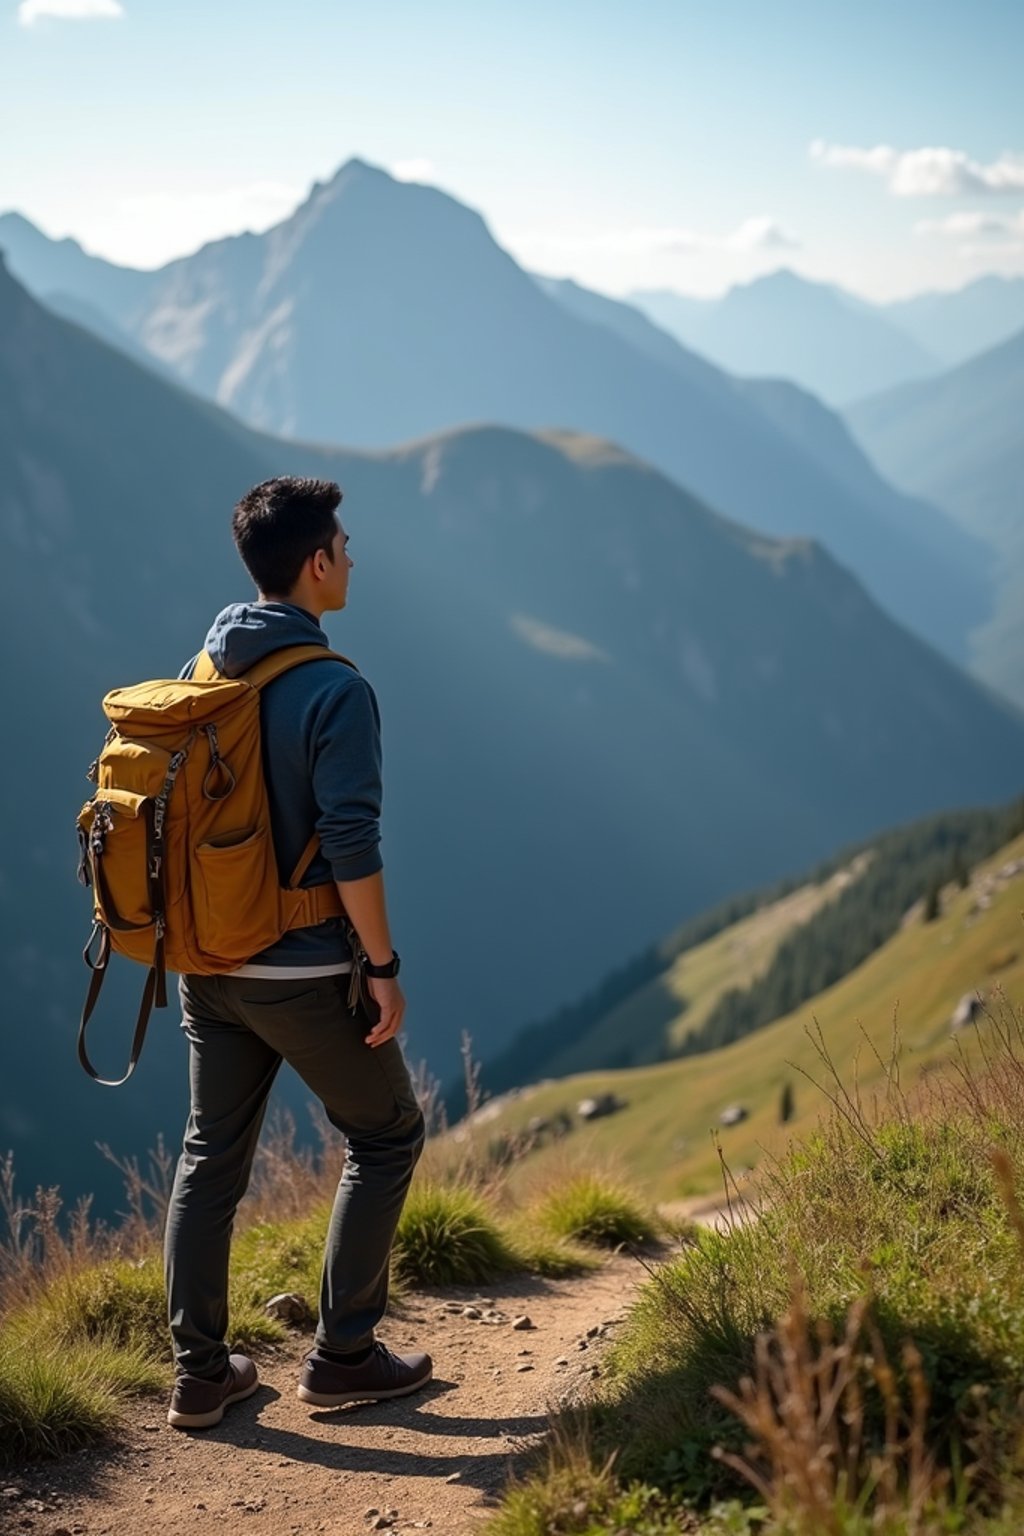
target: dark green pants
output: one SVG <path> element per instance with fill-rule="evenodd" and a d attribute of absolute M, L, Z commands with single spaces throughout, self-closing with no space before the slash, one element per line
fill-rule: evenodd
<path fill-rule="evenodd" d="M 222 1376 L 227 1360 L 229 1246 L 236 1207 L 246 1189 L 270 1089 L 283 1059 L 289 1063 L 323 1104 L 330 1121 L 348 1138 L 347 1154 L 330 1221 L 322 1276 L 317 1343 L 350 1352 L 369 1345 L 387 1304 L 390 1253 L 404 1199 L 424 1141 L 424 1122 L 398 1040 L 373 1048 L 364 1043 L 372 1023 L 362 1007 L 353 1015 L 346 1006 L 349 976 L 272 980 L 190 975 L 178 978 L 184 1028 L 190 1043 L 191 1110 L 169 1204 L 165 1235 L 165 1266 L 169 1319 L 177 1372 L 212 1377 Z"/>

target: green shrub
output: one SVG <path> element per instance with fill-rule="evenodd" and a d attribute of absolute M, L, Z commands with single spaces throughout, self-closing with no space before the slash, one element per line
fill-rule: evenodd
<path fill-rule="evenodd" d="M 621 1185 L 585 1172 L 552 1187 L 540 1203 L 537 1212 L 538 1219 L 547 1230 L 563 1238 L 597 1245 L 610 1246 L 625 1242 L 647 1242 L 653 1240 L 657 1231 L 656 1220 L 635 1195 Z"/>
<path fill-rule="evenodd" d="M 400 1219 L 393 1257 L 394 1272 L 401 1281 L 424 1285 L 471 1284 L 493 1280 L 498 1274 L 519 1268 L 516 1256 L 483 1199 L 467 1187 L 422 1181 L 412 1186 Z"/>

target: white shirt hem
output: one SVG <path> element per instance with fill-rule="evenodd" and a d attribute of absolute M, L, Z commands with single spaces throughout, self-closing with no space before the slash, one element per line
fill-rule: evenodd
<path fill-rule="evenodd" d="M 237 969 L 223 974 L 251 979 L 309 979 L 347 973 L 352 970 L 352 961 L 326 965 L 290 966 L 286 965 L 274 966 L 263 964 L 247 964 Z"/>

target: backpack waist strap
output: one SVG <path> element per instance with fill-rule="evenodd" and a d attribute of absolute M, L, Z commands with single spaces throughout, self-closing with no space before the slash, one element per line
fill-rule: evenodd
<path fill-rule="evenodd" d="M 282 893 L 288 931 L 298 928 L 315 925 L 332 917 L 345 916 L 345 910 L 336 886 L 333 881 L 301 890 L 290 890 Z"/>

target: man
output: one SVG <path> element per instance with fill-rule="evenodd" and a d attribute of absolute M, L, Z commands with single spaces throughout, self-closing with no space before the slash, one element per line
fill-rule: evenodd
<path fill-rule="evenodd" d="M 261 694 L 261 734 L 277 869 L 292 871 L 315 830 L 321 844 L 300 885 L 334 882 L 364 951 L 373 1018 L 362 1001 L 355 1015 L 347 1007 L 353 959 L 341 916 L 290 932 L 237 970 L 219 976 L 183 975 L 178 979 L 184 1029 L 190 1044 L 191 1110 L 169 1204 L 165 1236 L 165 1273 L 177 1378 L 167 1419 L 178 1428 L 202 1428 L 221 1422 L 226 1407 L 257 1390 L 254 1362 L 226 1348 L 229 1246 L 236 1206 L 246 1189 L 269 1091 L 283 1058 L 294 1067 L 348 1140 L 347 1156 L 329 1224 L 314 1348 L 304 1363 L 297 1395 L 317 1407 L 403 1395 L 426 1385 L 432 1369 L 429 1355 L 394 1356 L 373 1334 L 387 1303 L 390 1253 L 404 1199 L 424 1142 L 424 1122 L 397 1037 L 406 1010 L 388 925 L 380 850 L 381 762 L 379 711 L 372 687 L 354 668 L 327 657 L 304 663 L 268 683 Z M 320 617 L 345 606 L 351 567 L 347 534 L 335 516 L 342 494 L 332 482 L 284 477 L 254 486 L 235 508 L 232 526 L 237 549 L 258 590 L 256 602 L 230 605 L 215 618 L 204 647 L 219 672 L 234 678 L 283 645 L 329 644 Z M 179 674 L 191 676 L 197 656 Z"/>

